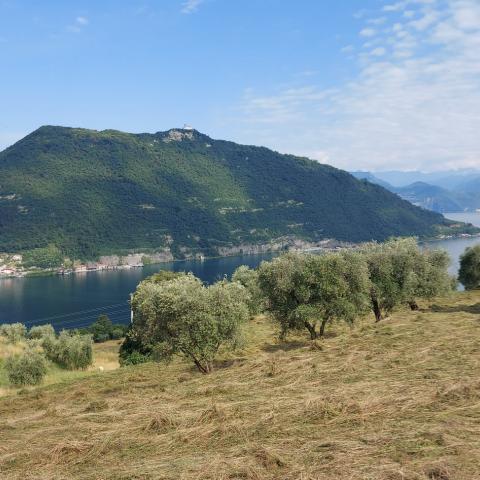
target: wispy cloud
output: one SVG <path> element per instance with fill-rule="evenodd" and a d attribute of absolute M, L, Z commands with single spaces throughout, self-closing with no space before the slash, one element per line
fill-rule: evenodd
<path fill-rule="evenodd" d="M 242 108 L 245 122 L 245 129 L 261 143 L 265 143 L 282 151 L 289 151 L 327 161 L 344 168 L 384 169 L 388 168 L 433 170 L 476 166 L 480 167 L 480 58 L 480 3 L 476 0 L 408 0 L 386 5 L 382 10 L 388 18 L 374 36 L 359 32 L 360 36 L 369 39 L 362 52 L 357 54 L 358 74 L 348 82 L 333 89 L 326 90 L 313 83 L 294 89 L 280 89 L 266 96 L 251 90 L 246 91 Z M 373 24 L 365 16 L 365 25 Z M 405 16 L 404 11 L 414 12 Z"/>
<path fill-rule="evenodd" d="M 83 16 L 77 16 L 74 21 L 69 25 L 67 27 L 67 31 L 71 32 L 72 33 L 80 33 L 89 23 L 89 21 L 87 17 Z"/>
<path fill-rule="evenodd" d="M 197 11 L 199 7 L 203 2 L 204 4 L 204 0 L 186 0 L 182 5 L 181 13 L 186 14 L 191 14 Z"/>

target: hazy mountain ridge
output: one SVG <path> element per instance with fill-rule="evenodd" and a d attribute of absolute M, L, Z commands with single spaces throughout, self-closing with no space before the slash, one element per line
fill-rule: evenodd
<path fill-rule="evenodd" d="M 218 254 L 219 249 L 241 244 L 264 243 L 285 235 L 310 241 L 332 238 L 342 241 L 382 240 L 395 235 L 432 235 L 450 224 L 441 216 L 415 207 L 382 188 L 371 183 L 357 180 L 347 172 L 304 158 L 280 154 L 263 147 L 247 146 L 210 138 L 196 131 L 175 129 L 153 134 L 131 134 L 110 130 L 101 131 L 73 128 L 44 126 L 0 153 L 0 251 L 20 251 L 54 243 L 69 255 L 79 258 L 124 251 L 169 248 L 177 259 L 192 251 L 208 255 Z"/>
<path fill-rule="evenodd" d="M 473 170 L 442 172 L 435 173 L 413 172 L 351 172 L 355 177 L 365 179 L 373 183 L 381 185 L 385 188 L 416 205 L 439 213 L 473 211 L 480 209 L 480 172 Z M 416 178 L 414 182 L 405 185 L 402 182 Z M 396 182 L 394 186 L 387 182 L 386 177 Z M 400 187 L 398 183 L 402 183 Z"/>

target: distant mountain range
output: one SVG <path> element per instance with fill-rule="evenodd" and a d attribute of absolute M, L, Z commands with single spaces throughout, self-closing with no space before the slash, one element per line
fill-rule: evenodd
<path fill-rule="evenodd" d="M 177 129 L 151 134 L 132 134 L 111 130 L 99 131 L 75 128 L 43 126 L 0 153 L 0 252 L 18 252 L 54 244 L 72 258 L 92 258 L 99 255 L 120 252 L 169 250 L 176 259 L 194 255 L 217 255 L 236 247 L 241 252 L 244 245 L 260 245 L 288 237 L 310 242 L 332 239 L 354 242 L 408 235 L 430 236 L 451 230 L 453 223 L 442 216 L 416 207 L 374 183 L 357 180 L 347 172 L 304 158 L 281 154 L 262 147 L 241 145 L 211 138 L 195 130 Z"/>
<path fill-rule="evenodd" d="M 468 212 L 480 210 L 480 171 L 476 170 L 460 170 L 462 171 L 440 172 L 433 173 L 415 172 L 352 172 L 356 178 L 364 179 L 372 183 L 380 185 L 417 206 L 440 213 L 455 212 Z"/>

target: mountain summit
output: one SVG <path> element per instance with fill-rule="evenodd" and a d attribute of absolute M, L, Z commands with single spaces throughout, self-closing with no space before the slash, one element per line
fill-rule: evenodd
<path fill-rule="evenodd" d="M 345 241 L 381 240 L 398 235 L 431 235 L 450 224 L 440 215 L 417 208 L 381 187 L 355 178 L 347 172 L 304 158 L 278 153 L 263 147 L 240 145 L 229 141 L 215 140 L 193 129 L 174 129 L 153 134 L 131 134 L 113 130 L 96 131 L 87 129 L 46 126 L 40 128 L 0 153 L 0 251 L 15 252 L 55 243 L 67 254 L 82 258 L 134 250 L 149 251 L 168 248 L 178 259 L 190 252 L 199 252 L 204 255 L 216 255 L 223 249 L 249 244 L 261 244 L 286 237 L 315 242 L 329 238 Z"/>

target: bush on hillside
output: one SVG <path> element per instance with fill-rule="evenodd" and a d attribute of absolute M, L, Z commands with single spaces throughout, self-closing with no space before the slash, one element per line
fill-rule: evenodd
<path fill-rule="evenodd" d="M 90 335 L 73 334 L 67 331 L 62 331 L 57 338 L 46 337 L 43 342 L 42 346 L 48 358 L 62 367 L 71 370 L 81 370 L 85 369 L 93 363 L 93 356 L 92 339 Z"/>
<path fill-rule="evenodd" d="M 119 361 L 121 366 L 124 366 L 145 363 L 152 360 L 152 350 L 151 345 L 143 342 L 132 326 L 130 326 L 125 335 L 125 338 L 120 347 L 119 354 Z"/>
<path fill-rule="evenodd" d="M 47 365 L 45 357 L 40 353 L 33 350 L 26 350 L 24 353 L 7 358 L 5 362 L 5 368 L 9 380 L 12 385 L 16 386 L 37 385 L 42 381 L 47 371 Z"/>
<path fill-rule="evenodd" d="M 101 314 L 95 322 L 88 327 L 78 330 L 79 333 L 84 334 L 91 334 L 94 342 L 99 343 L 114 339 L 119 339 L 124 337 L 126 332 L 128 328 L 126 325 L 114 324 L 108 316 L 109 315 Z"/>
<path fill-rule="evenodd" d="M 46 337 L 54 337 L 55 335 L 55 331 L 52 325 L 48 324 L 44 324 L 46 325 L 40 325 L 31 327 L 28 333 L 28 338 L 31 339 L 40 339 L 40 340 Z"/>
<path fill-rule="evenodd" d="M 465 287 L 468 290 L 480 288 L 480 245 L 475 245 L 477 246 L 467 248 L 461 257 L 460 261 L 459 280 Z"/>
<path fill-rule="evenodd" d="M 21 323 L 14 323 L 12 324 L 6 324 L 0 325 L 0 335 L 5 337 L 9 343 L 15 344 L 25 338 L 27 332 L 27 328 Z"/>

